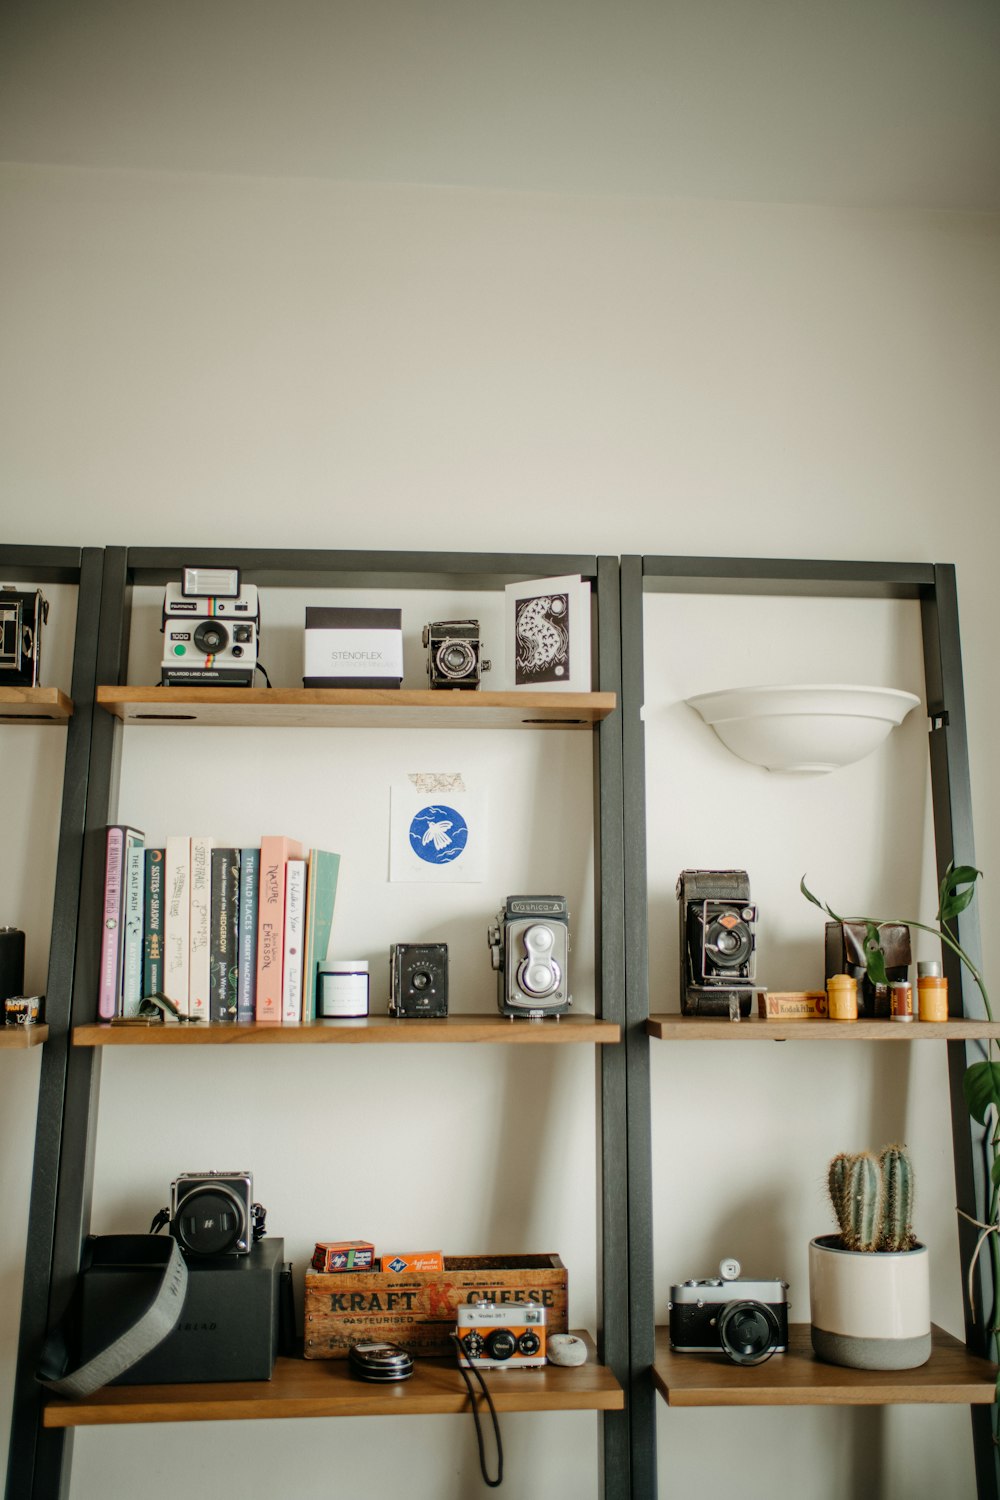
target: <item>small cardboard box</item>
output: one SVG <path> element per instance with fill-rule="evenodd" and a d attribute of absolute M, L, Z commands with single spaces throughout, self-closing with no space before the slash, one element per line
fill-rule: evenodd
<path fill-rule="evenodd" d="M 318 1271 L 338 1274 L 353 1270 L 371 1269 L 375 1256 L 375 1248 L 372 1243 L 363 1241 L 345 1241 L 341 1242 L 317 1242 L 311 1262 L 312 1267 Z"/>
<path fill-rule="evenodd" d="M 758 992 L 758 1015 L 762 1020 L 812 1019 L 826 1019 L 828 1011 L 828 1004 L 826 991 L 814 991 L 786 992 Z"/>
<path fill-rule="evenodd" d="M 401 610 L 392 608 L 365 608 L 306 606 L 305 613 L 304 661 L 303 685 L 308 688 L 400 688 L 403 672 Z"/>
<path fill-rule="evenodd" d="M 518 1256 L 445 1256 L 443 1272 L 347 1272 L 328 1274 L 307 1270 L 305 1280 L 304 1354 L 308 1358 L 345 1358 L 352 1344 L 369 1338 L 397 1342 L 421 1357 L 454 1353 L 450 1336 L 456 1327 L 456 1307 L 485 1299 L 500 1304 L 537 1303 L 547 1309 L 547 1333 L 567 1332 L 567 1274 L 558 1254 L 530 1254 Z"/>

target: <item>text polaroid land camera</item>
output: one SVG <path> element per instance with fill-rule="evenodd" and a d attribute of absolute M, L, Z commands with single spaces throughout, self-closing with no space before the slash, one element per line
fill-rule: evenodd
<path fill-rule="evenodd" d="M 749 876 L 742 870 L 687 870 L 680 873 L 676 890 L 679 906 L 680 936 L 680 981 L 682 1013 L 726 1017 L 735 1020 L 749 1016 L 754 989 L 756 907 L 750 904 Z"/>
<path fill-rule="evenodd" d="M 0 589 L 0 686 L 23 686 L 34 687 L 40 685 L 40 652 L 42 627 L 47 622 L 49 606 L 40 591 L 30 592 L 18 591 L 14 585 L 3 585 Z"/>
<path fill-rule="evenodd" d="M 498 970 L 498 1001 L 500 1013 L 509 1016 L 537 1017 L 564 1014 L 571 1006 L 568 973 L 568 903 L 564 896 L 508 896 L 504 907 L 487 931 L 493 969 Z"/>
<path fill-rule="evenodd" d="M 241 585 L 239 568 L 184 567 L 181 582 L 169 582 L 166 587 L 163 609 L 164 648 L 161 669 L 161 686 L 253 686 L 257 663 L 260 623 L 258 593 L 255 585 Z"/>
<path fill-rule="evenodd" d="M 469 1305 L 460 1305 L 457 1309 L 457 1334 L 462 1364 L 481 1369 L 519 1369 L 540 1367 L 546 1365 L 546 1313 L 543 1307 L 529 1303 L 518 1306 L 516 1312 L 509 1306 L 498 1306 L 486 1300 Z"/>
<path fill-rule="evenodd" d="M 719 1277 L 685 1282 L 671 1287 L 669 1308 L 669 1335 L 672 1348 L 684 1352 L 708 1352 L 721 1350 L 735 1363 L 749 1365 L 762 1363 L 774 1353 L 787 1350 L 788 1322 L 787 1283 L 780 1279 L 766 1280 L 740 1279 L 741 1264 L 733 1258 L 721 1262 Z"/>
<path fill-rule="evenodd" d="M 427 651 L 427 672 L 430 689 L 475 689 L 479 687 L 482 673 L 491 670 L 491 662 L 483 657 L 478 619 L 430 623 L 423 628 L 422 642 Z"/>
<path fill-rule="evenodd" d="M 389 1014 L 395 1016 L 418 1017 L 443 1017 L 448 1015 L 448 948 L 446 944 L 400 944 L 392 944 L 390 951 L 390 985 Z"/>
<path fill-rule="evenodd" d="M 169 1213 L 169 1230 L 187 1255 L 199 1258 L 249 1254 L 253 1244 L 264 1236 L 266 1212 L 260 1204 L 253 1201 L 253 1181 L 251 1172 L 208 1171 L 181 1174 L 171 1183 L 171 1201 Z"/>

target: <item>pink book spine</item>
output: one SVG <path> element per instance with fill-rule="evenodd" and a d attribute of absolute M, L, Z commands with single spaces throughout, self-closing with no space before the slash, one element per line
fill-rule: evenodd
<path fill-rule="evenodd" d="M 118 962 L 120 934 L 123 865 L 124 831 L 119 827 L 108 828 L 98 1010 L 100 1018 L 109 1020 L 116 1015 L 118 996 Z"/>
<path fill-rule="evenodd" d="M 280 1022 L 282 1018 L 282 989 L 284 942 L 285 866 L 289 858 L 302 858 L 300 843 L 282 836 L 263 836 L 261 842 L 258 911 L 258 928 L 256 1021 Z"/>

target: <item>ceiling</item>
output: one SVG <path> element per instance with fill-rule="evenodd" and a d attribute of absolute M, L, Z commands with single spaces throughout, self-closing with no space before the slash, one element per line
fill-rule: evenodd
<path fill-rule="evenodd" d="M 525 191 L 711 198 L 995 212 L 1000 210 L 1000 6 L 996 0 L 530 0 L 3 0 L 0 10 L 0 158 L 15 162 L 467 186 Z"/>

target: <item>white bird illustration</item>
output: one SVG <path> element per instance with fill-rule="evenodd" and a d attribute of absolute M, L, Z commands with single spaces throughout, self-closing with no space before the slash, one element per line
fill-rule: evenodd
<path fill-rule="evenodd" d="M 447 831 L 453 826 L 451 821 L 441 821 L 428 823 L 421 842 L 423 846 L 433 841 L 434 847 L 439 851 L 449 846 L 452 842 Z"/>

